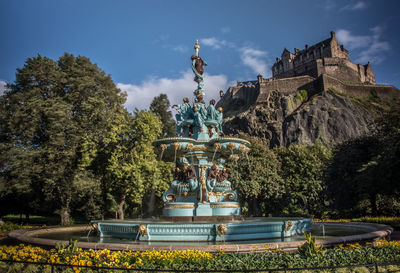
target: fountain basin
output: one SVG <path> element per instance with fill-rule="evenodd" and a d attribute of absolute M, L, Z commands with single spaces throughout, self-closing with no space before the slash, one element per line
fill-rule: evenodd
<path fill-rule="evenodd" d="M 68 244 L 69 239 L 79 240 L 78 247 L 88 249 L 132 250 L 139 251 L 164 250 L 170 251 L 177 250 L 198 250 L 212 252 L 219 252 L 222 248 L 225 253 L 232 252 L 262 252 L 267 251 L 274 247 L 284 251 L 291 251 L 295 250 L 305 242 L 303 235 L 298 235 L 291 237 L 261 240 L 263 241 L 234 241 L 223 244 L 220 242 L 146 242 L 107 238 L 101 238 L 94 236 L 87 237 L 88 232 L 94 229 L 86 224 L 85 226 L 55 227 L 49 227 L 37 229 L 29 229 L 17 230 L 10 232 L 8 236 L 21 242 L 48 247 L 53 247 L 57 244 Z M 374 240 L 387 237 L 393 232 L 393 228 L 387 225 L 366 223 L 355 223 L 347 222 L 345 223 L 317 223 L 312 225 L 312 235 L 317 237 L 316 244 L 326 247 L 331 247 L 335 245 L 348 243 Z M 326 236 L 322 236 L 322 224 L 325 228 Z"/>
<path fill-rule="evenodd" d="M 310 231 L 312 220 L 299 218 L 295 219 L 279 219 L 266 221 L 262 218 L 258 218 L 252 221 L 212 223 L 213 222 L 171 223 L 165 222 L 155 223 L 120 221 L 92 221 L 92 224 L 96 226 L 100 234 L 101 238 L 107 237 L 128 239 L 140 241 L 180 241 L 184 242 L 191 241 L 217 241 L 256 240 L 275 238 L 283 238 Z"/>

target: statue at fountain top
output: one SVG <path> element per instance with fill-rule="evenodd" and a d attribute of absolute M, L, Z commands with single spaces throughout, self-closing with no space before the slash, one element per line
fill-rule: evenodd
<path fill-rule="evenodd" d="M 199 55 L 199 49 L 200 47 L 197 40 L 194 49 L 195 47 L 195 54 L 197 55 L 193 55 L 191 56 L 192 64 L 192 70 L 195 75 L 194 81 L 198 83 L 198 87 L 194 92 L 197 98 L 198 95 L 204 96 L 205 95 L 204 90 L 204 78 L 203 73 L 204 75 L 204 70 L 203 66 L 207 66 L 207 64 Z"/>

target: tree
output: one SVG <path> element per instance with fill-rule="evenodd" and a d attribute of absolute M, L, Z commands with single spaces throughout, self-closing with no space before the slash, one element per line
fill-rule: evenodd
<path fill-rule="evenodd" d="M 104 136 L 104 130 L 113 119 L 117 110 L 122 108 L 126 97 L 117 89 L 110 76 L 108 76 L 87 58 L 80 56 L 76 57 L 67 53 L 56 62 L 46 57 L 39 56 L 27 60 L 23 68 L 17 70 L 15 82 L 9 86 L 10 90 L 5 93 L 0 99 L 1 122 L 0 127 L 0 162 L 4 162 L 2 170 L 0 174 L 5 185 L 5 191 L 18 194 L 21 198 L 28 193 L 27 203 L 34 202 L 36 196 L 54 204 L 61 219 L 61 224 L 69 224 L 70 219 L 71 205 L 76 192 L 82 192 L 99 183 L 98 179 L 89 173 L 82 175 L 80 166 L 82 159 L 81 148 L 89 138 L 95 143 Z"/>
<path fill-rule="evenodd" d="M 150 106 L 150 110 L 154 112 L 160 119 L 162 124 L 162 137 L 172 137 L 176 136 L 176 124 L 173 118 L 172 117 L 171 111 L 168 110 L 170 106 L 170 103 L 168 98 L 166 94 L 160 94 L 160 95 L 154 98 Z"/>
<path fill-rule="evenodd" d="M 133 116 L 126 111 L 120 111 L 111 124 L 109 129 L 106 133 L 95 154 L 91 154 L 93 143 L 87 143 L 86 148 L 83 152 L 85 160 L 84 168 L 89 168 L 95 173 L 102 177 L 103 196 L 105 205 L 104 212 L 109 212 L 114 211 L 119 219 L 124 219 L 126 214 L 126 209 L 129 208 L 129 215 L 143 215 L 143 206 L 146 199 L 149 200 L 152 190 L 161 184 L 160 178 L 164 178 L 164 176 L 157 176 L 158 170 L 157 158 L 154 152 L 154 148 L 151 144 L 161 135 L 161 123 L 157 115 L 150 111 L 143 111 L 136 110 Z M 164 189 L 168 186 L 164 185 Z"/>
<path fill-rule="evenodd" d="M 231 168 L 231 174 L 230 178 L 232 182 L 233 189 L 237 191 L 244 211 L 249 215 L 258 216 L 274 213 L 278 213 L 279 208 L 275 207 L 278 200 L 284 192 L 283 181 L 279 175 L 280 163 L 273 151 L 269 149 L 262 139 L 255 137 L 250 137 L 243 134 L 239 138 L 244 138 L 251 142 L 251 149 L 248 155 L 242 154 L 237 162 L 234 161 L 228 162 L 227 166 Z"/>
<path fill-rule="evenodd" d="M 291 145 L 287 148 L 281 147 L 274 149 L 281 163 L 280 175 L 285 182 L 285 193 L 281 201 L 284 215 L 322 215 L 324 206 L 323 177 L 324 171 L 331 157 L 331 153 L 329 149 L 317 142 L 316 144 L 307 146 L 296 144 Z"/>

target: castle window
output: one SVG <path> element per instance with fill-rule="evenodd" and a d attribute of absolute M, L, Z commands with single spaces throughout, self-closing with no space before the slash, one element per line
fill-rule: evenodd
<path fill-rule="evenodd" d="M 310 57 L 310 55 L 308 51 L 307 53 L 307 59 L 311 58 Z"/>
<path fill-rule="evenodd" d="M 303 55 L 300 55 L 300 62 L 303 62 Z"/>

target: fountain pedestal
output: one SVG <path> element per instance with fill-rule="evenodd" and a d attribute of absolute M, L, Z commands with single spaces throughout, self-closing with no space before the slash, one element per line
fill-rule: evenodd
<path fill-rule="evenodd" d="M 198 203 L 197 207 L 195 212 L 196 216 L 213 216 L 213 212 L 211 208 L 210 203 Z"/>

